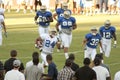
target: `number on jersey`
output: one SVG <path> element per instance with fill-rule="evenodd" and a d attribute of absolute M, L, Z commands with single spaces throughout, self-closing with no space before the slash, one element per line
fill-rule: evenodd
<path fill-rule="evenodd" d="M 52 46 L 50 47 L 54 48 L 55 44 L 56 44 L 54 40 L 51 44 L 51 41 L 50 40 L 46 40 L 45 46 L 48 47 Z"/>
<path fill-rule="evenodd" d="M 99 39 L 91 39 L 90 45 L 92 45 L 97 46 L 99 42 Z"/>

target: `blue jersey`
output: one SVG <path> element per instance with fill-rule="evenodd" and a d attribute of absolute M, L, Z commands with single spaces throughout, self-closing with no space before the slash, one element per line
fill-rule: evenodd
<path fill-rule="evenodd" d="M 58 18 L 63 17 L 64 16 L 63 12 L 64 14 L 64 11 L 67 11 L 61 8 L 59 8 L 56 10 L 57 16 L 58 14 Z M 71 14 L 71 10 L 67 10 L 70 11 Z"/>
<path fill-rule="evenodd" d="M 101 38 L 100 34 L 97 33 L 96 35 L 92 35 L 92 33 L 87 34 L 85 37 L 87 40 L 87 41 L 86 45 L 91 48 L 97 48 L 99 41 L 100 43 Z"/>
<path fill-rule="evenodd" d="M 58 20 L 58 22 L 61 26 L 62 29 L 70 29 L 73 25 L 74 24 L 76 23 L 76 19 L 73 17 L 68 18 L 70 19 L 63 18 L 65 17 L 60 17 Z"/>
<path fill-rule="evenodd" d="M 106 39 L 111 39 L 112 38 L 114 33 L 115 33 L 116 29 L 114 28 L 116 27 L 110 26 L 107 30 L 103 25 L 99 30 L 101 36 Z"/>
<path fill-rule="evenodd" d="M 41 26 L 49 26 L 50 24 L 50 22 L 46 22 L 50 16 L 51 17 L 52 17 L 52 13 L 48 11 L 47 11 L 44 13 L 43 13 L 40 11 L 39 10 L 36 14 L 37 18 L 38 17 L 40 27 Z"/>

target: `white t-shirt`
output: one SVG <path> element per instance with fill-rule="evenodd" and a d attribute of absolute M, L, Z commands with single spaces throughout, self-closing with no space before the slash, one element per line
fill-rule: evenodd
<path fill-rule="evenodd" d="M 42 64 L 40 63 L 38 63 L 38 67 L 40 70 L 40 72 L 41 70 L 43 74 L 44 73 L 44 69 Z M 26 68 L 27 68 L 33 65 L 33 61 L 32 60 L 26 63 Z"/>
<path fill-rule="evenodd" d="M 42 34 L 41 37 L 43 41 L 43 42 L 42 46 L 43 44 L 42 50 L 43 52 L 48 53 L 53 53 L 53 50 L 58 40 L 56 36 L 52 38 L 51 38 L 49 34 Z"/>
<path fill-rule="evenodd" d="M 101 66 L 96 66 L 92 68 L 94 69 L 93 70 L 96 72 L 97 78 L 97 80 L 106 80 L 107 77 L 110 77 L 110 75 L 107 69 Z"/>
<path fill-rule="evenodd" d="M 114 80 L 120 80 L 120 71 L 119 71 L 117 72 L 116 73 L 114 77 Z"/>
<path fill-rule="evenodd" d="M 25 80 L 24 74 L 18 71 L 18 70 L 13 69 L 9 71 L 5 74 L 5 76 L 4 80 Z"/>

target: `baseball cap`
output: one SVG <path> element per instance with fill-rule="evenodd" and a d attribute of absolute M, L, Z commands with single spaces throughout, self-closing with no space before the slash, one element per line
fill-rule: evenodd
<path fill-rule="evenodd" d="M 21 66 L 19 65 L 21 64 L 20 60 L 14 60 L 13 65 L 15 67 Z"/>

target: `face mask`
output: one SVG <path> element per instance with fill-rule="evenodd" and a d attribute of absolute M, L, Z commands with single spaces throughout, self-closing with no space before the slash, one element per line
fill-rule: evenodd
<path fill-rule="evenodd" d="M 93 33 L 91 34 L 95 36 L 96 34 L 97 33 Z"/>

